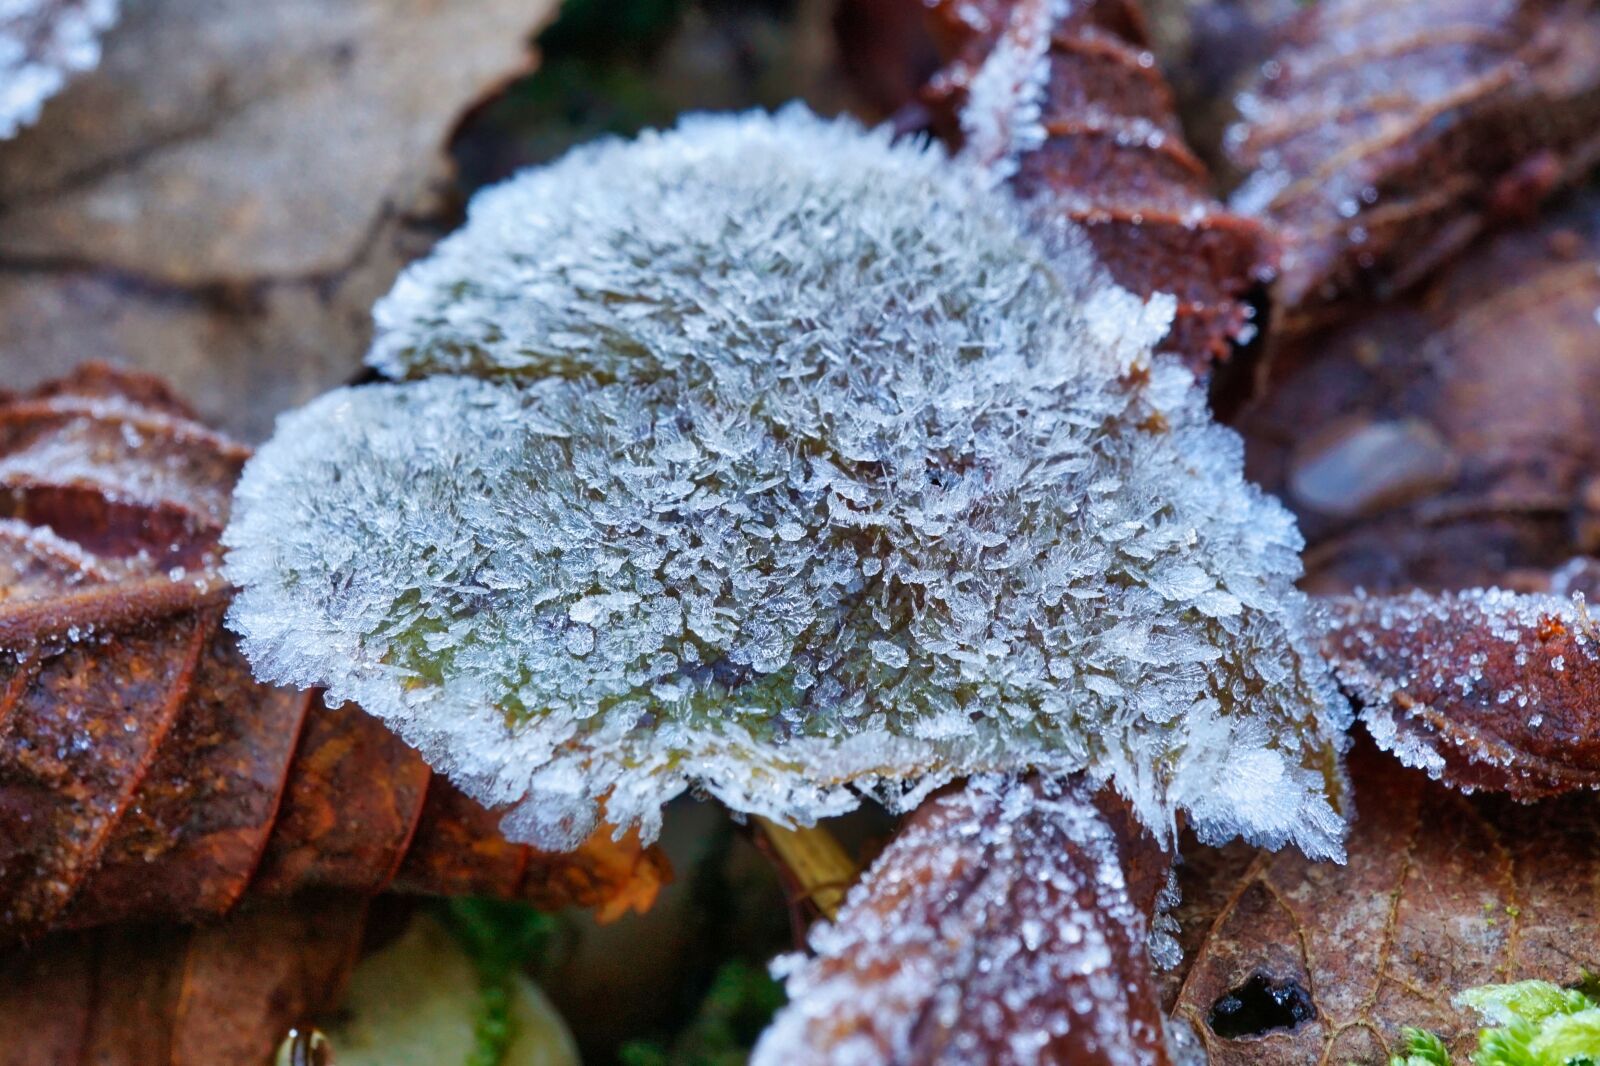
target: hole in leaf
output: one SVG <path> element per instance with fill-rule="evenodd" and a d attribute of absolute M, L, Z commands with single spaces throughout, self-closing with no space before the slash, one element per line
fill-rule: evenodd
<path fill-rule="evenodd" d="M 1316 1011 L 1308 991 L 1293 979 L 1279 980 L 1258 970 L 1246 981 L 1218 998 L 1208 1014 L 1207 1023 L 1217 1036 L 1229 1039 L 1258 1036 L 1274 1030 L 1289 1030 L 1315 1017 Z"/>

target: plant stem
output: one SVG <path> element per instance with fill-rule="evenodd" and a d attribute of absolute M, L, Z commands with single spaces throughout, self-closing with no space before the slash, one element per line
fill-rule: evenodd
<path fill-rule="evenodd" d="M 795 880 L 804 896 L 829 920 L 834 919 L 849 887 L 858 874 L 856 864 L 829 831 L 819 826 L 789 828 L 758 815 L 752 818 L 771 845 L 773 850 Z"/>

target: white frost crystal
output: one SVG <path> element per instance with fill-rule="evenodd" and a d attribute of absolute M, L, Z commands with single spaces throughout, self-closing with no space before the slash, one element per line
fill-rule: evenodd
<path fill-rule="evenodd" d="M 1293 588 L 1301 541 L 1286 511 L 1242 479 L 1239 438 L 1213 423 L 1188 371 L 1150 348 L 1166 331 L 1172 300 L 1143 302 L 1110 284 L 1074 231 L 1032 223 L 964 163 L 795 108 L 775 116 L 697 117 L 668 133 L 591 145 L 479 196 L 466 227 L 408 271 L 380 306 L 372 364 L 403 383 L 338 391 L 287 417 L 243 475 L 228 536 L 230 577 L 242 588 L 231 617 L 261 675 L 361 702 L 485 804 L 514 804 L 507 831 L 548 845 L 573 842 L 597 817 L 655 832 L 662 802 L 697 785 L 739 810 L 805 823 L 853 807 L 864 793 L 901 807 L 958 775 L 1033 769 L 1112 782 L 1164 837 L 1181 808 L 1203 834 L 1339 854 L 1344 798 L 1337 755 L 1347 714 L 1308 638 L 1307 601 Z"/>
<path fill-rule="evenodd" d="M 22 127 L 36 121 L 44 101 L 59 92 L 71 75 L 94 68 L 100 57 L 99 35 L 116 21 L 118 0 L 0 0 L 0 141 L 14 136 Z"/>

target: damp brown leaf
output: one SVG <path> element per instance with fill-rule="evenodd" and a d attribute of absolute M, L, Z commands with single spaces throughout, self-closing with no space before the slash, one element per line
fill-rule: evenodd
<path fill-rule="evenodd" d="M 1529 806 L 1502 796 L 1464 796 L 1362 744 L 1349 762 L 1360 815 L 1352 827 L 1347 865 L 1313 864 L 1292 851 L 1261 853 L 1237 847 L 1218 852 L 1200 848 L 1181 873 L 1185 901 L 1179 909 L 1187 964 L 1168 978 L 1168 996 L 1175 1019 L 1190 1025 L 1205 1045 L 1211 1066 L 1383 1062 L 1397 1046 L 1401 1026 L 1421 1026 L 1441 1034 L 1462 1062 L 1474 1039 L 1477 1019 L 1449 1002 L 1463 988 L 1530 978 L 1572 985 L 1600 966 L 1600 942 L 1593 936 L 1600 914 L 1600 811 L 1595 795 L 1583 792 Z"/>
<path fill-rule="evenodd" d="M 432 776 L 422 760 L 358 708 L 327 709 L 317 694 L 258 685 L 221 619 L 230 591 L 217 572 L 217 541 L 226 519 L 230 485 L 248 451 L 202 426 L 160 382 L 91 365 L 68 379 L 0 401 L 0 941 L 31 940 L 50 930 L 156 917 L 192 921 L 223 915 L 247 896 L 284 896 L 318 886 L 371 895 L 385 889 L 526 899 L 549 908 L 578 903 L 608 916 L 649 905 L 666 873 L 662 859 L 632 838 L 597 837 L 569 855 L 546 854 L 502 839 L 493 815 Z"/>
<path fill-rule="evenodd" d="M 1600 13 L 1592 5 L 1549 0 L 1512 2 L 1437 0 L 1396 5 L 1385 0 L 1318 0 L 1285 29 L 1283 42 L 1237 102 L 1242 119 L 1227 135 L 1229 154 L 1246 179 L 1231 198 L 1232 207 L 1275 222 L 1283 234 L 1284 251 L 1275 294 L 1291 329 L 1302 329 L 1342 312 L 1341 304 L 1365 297 L 1386 297 L 1409 287 L 1461 252 L 1479 233 L 1506 219 L 1530 216 L 1551 192 L 1582 178 L 1600 156 Z"/>
<path fill-rule="evenodd" d="M 910 819 L 849 895 L 836 923 L 815 928 L 810 939 L 817 956 L 798 965 L 789 977 L 790 1002 L 761 1041 L 753 1061 L 759 1065 L 807 1061 L 909 1063 L 948 1061 L 1170 1064 L 1168 1048 L 1146 949 L 1148 922 L 1169 863 L 1129 814 L 1081 786 L 978 781 L 931 798 Z"/>
<path fill-rule="evenodd" d="M 54 936 L 30 952 L 12 953 L 0 961 L 0 1018 L 5 1019 L 5 1039 L 0 1042 L 0 1066 L 218 1066 L 265 1066 L 287 1031 L 325 1013 L 337 1002 L 360 949 L 366 908 L 358 897 L 329 895 L 251 910 L 204 928 L 131 925 Z"/>
<path fill-rule="evenodd" d="M 67 354 L 119 360 L 181 381 L 209 420 L 249 439 L 265 437 L 272 415 L 347 379 L 358 367 L 369 334 L 368 311 L 404 263 L 424 249 L 440 225 L 447 135 L 466 110 L 530 64 L 529 37 L 554 14 L 554 0 L 491 0 L 467 5 L 414 0 L 303 0 L 265 4 L 242 0 L 157 0 L 126 5 L 121 22 L 105 36 L 102 62 L 49 102 L 39 123 L 0 145 L 0 346 L 7 354 L 7 383 L 33 383 L 62 372 Z"/>
<path fill-rule="evenodd" d="M 1600 550 L 1600 367 L 1600 319 L 1600 209 L 1600 198 L 1586 193 L 1536 224 L 1499 234 L 1465 255 L 1408 298 L 1368 311 L 1328 334 L 1290 339 L 1276 357 L 1272 387 L 1238 424 L 1247 439 L 1247 475 L 1292 507 L 1306 538 L 1307 588 L 1336 594 L 1362 586 L 1372 593 L 1503 584 L 1520 570 L 1549 571 L 1575 555 Z"/>
<path fill-rule="evenodd" d="M 1258 223 L 1227 211 L 1211 197 L 1209 171 L 1184 142 L 1171 92 L 1148 48 L 1143 16 L 1132 0 L 1054 5 L 1043 0 L 942 0 L 930 4 L 934 28 L 950 61 L 927 85 L 924 95 L 948 139 L 974 149 L 973 132 L 1011 126 L 1005 150 L 1017 154 L 1011 184 L 1016 194 L 1080 225 L 1117 282 L 1137 294 L 1170 293 L 1178 299 L 1177 316 L 1162 348 L 1179 353 L 1197 371 L 1208 369 L 1255 333 L 1250 296 L 1269 273 L 1276 253 L 1268 233 Z"/>

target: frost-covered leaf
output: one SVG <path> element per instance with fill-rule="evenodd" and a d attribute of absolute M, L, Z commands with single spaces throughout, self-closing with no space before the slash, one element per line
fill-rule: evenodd
<path fill-rule="evenodd" d="M 1186 846 L 1178 910 L 1186 966 L 1171 975 L 1172 1012 L 1203 1039 L 1211 1066 L 1303 1066 L 1307 1063 L 1382 1063 L 1405 1048 L 1402 1029 L 1413 1026 L 1437 1033 L 1463 1066 L 1475 1041 L 1478 1019 L 1452 1001 L 1471 987 L 1514 980 L 1542 980 L 1571 988 L 1600 967 L 1600 797 L 1586 790 L 1528 805 L 1502 795 L 1464 795 L 1362 742 L 1349 759 L 1356 809 L 1345 866 L 1310 863 L 1294 852 L 1266 854 L 1235 846 L 1221 852 Z M 1230 999 L 1241 1009 L 1222 1011 Z"/>
<path fill-rule="evenodd" d="M 850 894 L 836 922 L 813 927 L 809 940 L 816 957 L 787 959 L 789 1002 L 756 1047 L 754 1066 L 803 1062 L 907 1064 L 935 1062 L 1072 1063 L 1078 1066 L 1167 1066 L 1172 1062 L 1146 948 L 1150 913 L 1164 857 L 1131 820 L 1108 820 L 1083 786 L 975 779 L 963 789 L 936 796 L 915 813 Z"/>
<path fill-rule="evenodd" d="M 1227 146 L 1236 165 L 1248 175 L 1229 201 L 1235 209 L 1271 220 L 1283 231 L 1285 247 L 1275 295 L 1298 329 L 1344 301 L 1403 290 L 1455 256 L 1482 230 L 1506 218 L 1529 214 L 1553 191 L 1582 178 L 1600 150 L 1595 134 L 1600 106 L 1600 14 L 1591 5 L 1532 0 L 1428 0 L 1397 5 L 1380 0 L 1316 0 L 1285 30 L 1282 46 L 1262 65 L 1260 78 L 1237 100 L 1242 121 L 1228 133 Z"/>
<path fill-rule="evenodd" d="M 1148 49 L 1142 16 L 1132 0 L 929 0 L 930 15 L 951 62 L 929 82 L 924 96 L 945 119 L 949 139 L 1000 177 L 1011 179 L 1011 190 L 1046 214 L 1068 218 L 1082 226 L 1115 282 L 1138 294 L 1168 293 L 1178 300 L 1172 328 L 1160 344 L 1201 373 L 1255 333 L 1249 296 L 1269 275 L 1276 253 L 1271 237 L 1257 222 L 1229 212 L 1212 198 L 1208 170 L 1185 144 L 1170 90 Z"/>
<path fill-rule="evenodd" d="M 118 0 L 7 0 L 0 8 L 0 142 L 15 135 L 22 126 L 36 122 L 45 101 L 60 91 L 70 77 L 94 67 L 100 56 L 100 35 L 117 20 Z"/>
<path fill-rule="evenodd" d="M 1248 440 L 1247 473 L 1294 510 L 1307 541 L 1305 586 L 1320 592 L 1348 592 L 1359 586 L 1376 593 L 1507 584 L 1523 570 L 1549 571 L 1580 553 L 1600 553 L 1600 368 L 1600 270 L 1600 198 L 1587 193 L 1533 225 L 1495 235 L 1406 299 L 1371 309 L 1335 330 L 1282 345 L 1273 363 L 1277 379 L 1239 425 Z"/>
<path fill-rule="evenodd" d="M 592 840 L 574 854 L 550 855 L 502 839 L 492 814 L 431 774 L 419 757 L 358 708 L 324 709 L 311 695 L 259 684 L 221 620 L 230 589 L 217 571 L 216 545 L 235 476 L 249 450 L 205 428 L 159 381 L 89 366 L 34 393 L 0 398 L 0 945 L 37 937 L 46 930 L 161 918 L 212 920 L 248 897 L 287 895 L 313 887 L 522 897 L 554 908 L 578 902 L 612 914 L 649 904 L 663 876 L 659 858 L 633 840 Z"/>
<path fill-rule="evenodd" d="M 262 675 L 360 701 L 486 804 L 517 803 L 510 830 L 555 844 L 588 830 L 601 803 L 610 821 L 656 828 L 661 803 L 696 782 L 738 810 L 807 821 L 853 807 L 863 792 L 902 805 L 957 775 L 1032 768 L 1112 782 L 1163 837 L 1180 807 L 1211 839 L 1235 834 L 1335 855 L 1342 826 L 1338 751 L 1345 711 L 1307 637 L 1294 528 L 1282 509 L 1241 480 L 1239 440 L 1213 423 L 1187 369 L 1149 349 L 1166 329 L 1171 300 L 1140 301 L 1107 282 L 1074 231 L 1047 227 L 1048 244 L 981 177 L 936 150 L 791 112 L 689 120 L 679 131 L 589 147 L 480 196 L 467 227 L 406 273 L 379 308 L 375 366 L 423 380 L 339 391 L 286 418 L 240 482 L 227 571 L 244 589 L 231 615 Z"/>
<path fill-rule="evenodd" d="M 1600 632 L 1583 597 L 1521 595 L 1494 589 L 1434 595 L 1418 592 L 1402 596 L 1345 598 L 1331 603 L 1331 628 L 1323 646 L 1341 684 L 1361 704 L 1361 717 L 1379 744 L 1400 759 L 1460 788 L 1500 790 L 1525 800 L 1580 787 L 1600 787 Z"/>
<path fill-rule="evenodd" d="M 464 112 L 529 64 L 528 36 L 552 16 L 554 0 L 273 0 L 142 0 L 126 6 L 97 69 L 76 79 L 46 108 L 40 122 L 0 145 L 0 349 L 6 353 L 6 384 L 17 388 L 57 375 L 73 360 L 117 359 L 183 382 L 207 419 L 251 440 L 265 435 L 276 412 L 350 378 L 370 337 L 369 308 L 405 263 L 424 250 L 449 213 L 438 192 L 450 172 L 443 145 Z M 44 9 L 69 10 L 105 0 L 45 0 Z M 2 0 L 0 26 L 18 1 Z"/>

